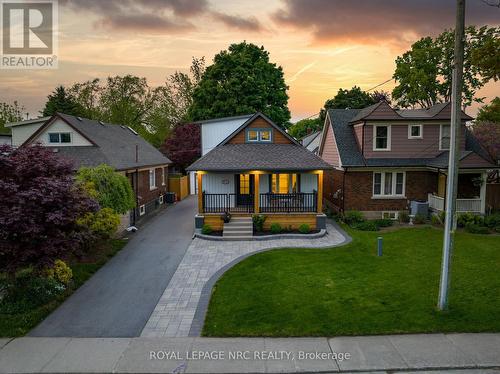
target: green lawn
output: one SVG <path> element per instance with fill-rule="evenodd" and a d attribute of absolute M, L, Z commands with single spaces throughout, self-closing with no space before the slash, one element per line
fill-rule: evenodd
<path fill-rule="evenodd" d="M 44 319 L 89 278 L 112 257 L 126 244 L 126 240 L 116 239 L 112 239 L 96 248 L 84 260 L 74 261 L 69 264 L 73 272 L 73 279 L 71 285 L 60 295 L 57 298 L 46 304 L 33 309 L 26 309 L 23 313 L 13 314 L 7 314 L 3 313 L 0 307 L 0 337 L 15 337 L 24 335 Z"/>
<path fill-rule="evenodd" d="M 204 336 L 321 336 L 432 332 L 463 332 L 500 331 L 500 236 L 488 236 L 463 233 L 457 234 L 453 263 L 449 311 L 441 313 L 436 310 L 442 247 L 442 231 L 431 227 L 422 227 L 382 233 L 348 230 L 355 240 L 346 246 L 329 249 L 289 249 L 275 250 L 254 255 L 233 267 L 218 281 L 213 292 L 203 331 Z M 376 236 L 384 237 L 384 257 L 376 257 Z"/>

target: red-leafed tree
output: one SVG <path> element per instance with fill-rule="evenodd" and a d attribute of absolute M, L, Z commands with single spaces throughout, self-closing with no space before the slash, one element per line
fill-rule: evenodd
<path fill-rule="evenodd" d="M 474 124 L 472 130 L 473 130 L 473 134 L 482 146 L 488 153 L 493 160 L 500 160 L 500 123 L 493 122 L 489 121 L 481 121 Z"/>
<path fill-rule="evenodd" d="M 201 156 L 201 138 L 199 125 L 195 124 L 178 124 L 161 147 L 162 152 L 167 155 L 172 162 L 183 170 L 184 170 L 192 163 Z"/>
<path fill-rule="evenodd" d="M 55 153 L 40 146 L 26 147 L 15 149 L 9 146 L 3 145 L 0 150 L 0 271 L 4 271 L 13 277 L 18 270 L 27 267 L 32 267 L 36 270 L 53 264 L 56 259 L 64 259 L 79 249 L 88 236 L 88 231 L 77 223 L 77 219 L 88 212 L 95 212 L 98 208 L 98 204 L 87 196 L 74 182 L 71 163 L 61 158 Z"/>

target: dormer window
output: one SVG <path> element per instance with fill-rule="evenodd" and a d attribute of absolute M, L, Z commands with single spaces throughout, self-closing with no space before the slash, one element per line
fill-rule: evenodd
<path fill-rule="evenodd" d="M 422 125 L 409 125 L 408 128 L 408 139 L 421 139 L 423 138 Z"/>
<path fill-rule="evenodd" d="M 386 151 L 390 150 L 391 133 L 391 129 L 390 125 L 374 125 L 374 136 L 373 151 Z"/>
<path fill-rule="evenodd" d="M 272 130 L 270 129 L 261 129 L 249 128 L 251 129 L 247 129 L 246 136 L 246 140 L 251 143 L 256 142 L 260 142 L 264 143 L 273 141 L 272 140 Z"/>
<path fill-rule="evenodd" d="M 450 125 L 441 125 L 440 128 L 440 150 L 449 150 L 450 146 Z"/>
<path fill-rule="evenodd" d="M 70 143 L 71 143 L 71 133 L 67 132 L 60 132 L 62 133 L 56 132 L 58 133 L 49 133 L 48 136 L 50 145 L 51 144 Z"/>

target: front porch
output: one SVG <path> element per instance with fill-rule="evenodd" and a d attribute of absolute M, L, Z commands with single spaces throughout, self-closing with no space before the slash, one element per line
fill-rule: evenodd
<path fill-rule="evenodd" d="M 459 174 L 456 207 L 456 213 L 463 213 L 486 214 L 486 187 L 487 173 L 474 173 L 463 173 Z M 447 175 L 443 173 L 439 173 L 438 178 L 438 187 L 436 193 L 429 193 L 428 196 L 429 208 L 434 211 L 439 212 L 446 210 L 446 191 Z"/>

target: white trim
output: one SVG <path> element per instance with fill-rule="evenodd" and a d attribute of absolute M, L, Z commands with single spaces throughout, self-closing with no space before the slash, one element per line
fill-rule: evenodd
<path fill-rule="evenodd" d="M 482 182 L 480 189 L 481 208 L 480 209 L 481 213 L 484 214 L 486 213 L 486 195 L 487 183 L 488 173 L 483 173 L 481 174 Z"/>
<path fill-rule="evenodd" d="M 372 174 L 372 199 L 402 199 L 406 198 L 405 194 L 406 188 L 406 171 L 374 171 Z M 385 177 L 386 173 L 392 173 L 391 188 L 391 194 L 384 194 L 385 181 Z M 397 176 L 399 173 L 403 174 L 403 179 L 402 194 L 396 194 Z M 376 173 L 381 175 L 380 184 L 380 194 L 375 194 L 375 177 Z"/>
<path fill-rule="evenodd" d="M 146 213 L 145 209 L 145 205 L 141 205 L 139 208 L 139 215 L 142 216 Z"/>
<path fill-rule="evenodd" d="M 421 124 L 409 124 L 408 127 L 408 139 L 423 139 L 423 125 Z M 419 129 L 419 136 L 413 136 L 411 133 L 412 127 L 418 127 Z"/>
<path fill-rule="evenodd" d="M 378 125 L 373 125 L 373 133 L 372 150 L 375 151 L 391 151 L 391 125 L 385 124 L 382 124 Z M 376 147 L 377 133 L 377 128 L 380 127 L 386 127 L 387 129 L 387 147 L 385 148 L 378 148 Z"/>
<path fill-rule="evenodd" d="M 449 150 L 450 148 L 451 147 L 445 148 L 443 148 L 442 145 L 442 130 L 443 126 L 449 126 L 450 128 L 450 143 L 451 141 L 451 125 L 449 124 L 440 124 L 439 139 L 439 149 L 440 151 L 445 150 Z"/>
<path fill-rule="evenodd" d="M 159 203 L 160 205 L 164 203 L 163 195 L 160 195 L 159 198 Z"/>
<path fill-rule="evenodd" d="M 390 217 L 387 219 L 396 220 L 398 219 L 398 216 L 399 212 L 397 211 L 382 211 L 381 214 L 382 219 L 386 219 L 384 218 L 384 214 L 386 214 L 386 213 L 390 215 L 394 214 L 394 218 Z"/>
<path fill-rule="evenodd" d="M 47 132 L 47 143 L 50 144 L 70 144 L 74 141 L 73 140 L 72 132 L 64 131 L 54 131 L 52 132 Z M 62 142 L 61 139 L 61 135 L 63 134 L 69 134 L 70 138 L 70 141 L 68 142 Z M 50 137 L 51 134 L 57 134 L 58 136 L 59 141 L 57 142 L 51 142 Z"/>
<path fill-rule="evenodd" d="M 165 186 L 165 168 L 163 167 L 161 168 L 162 172 L 162 186 Z"/>

